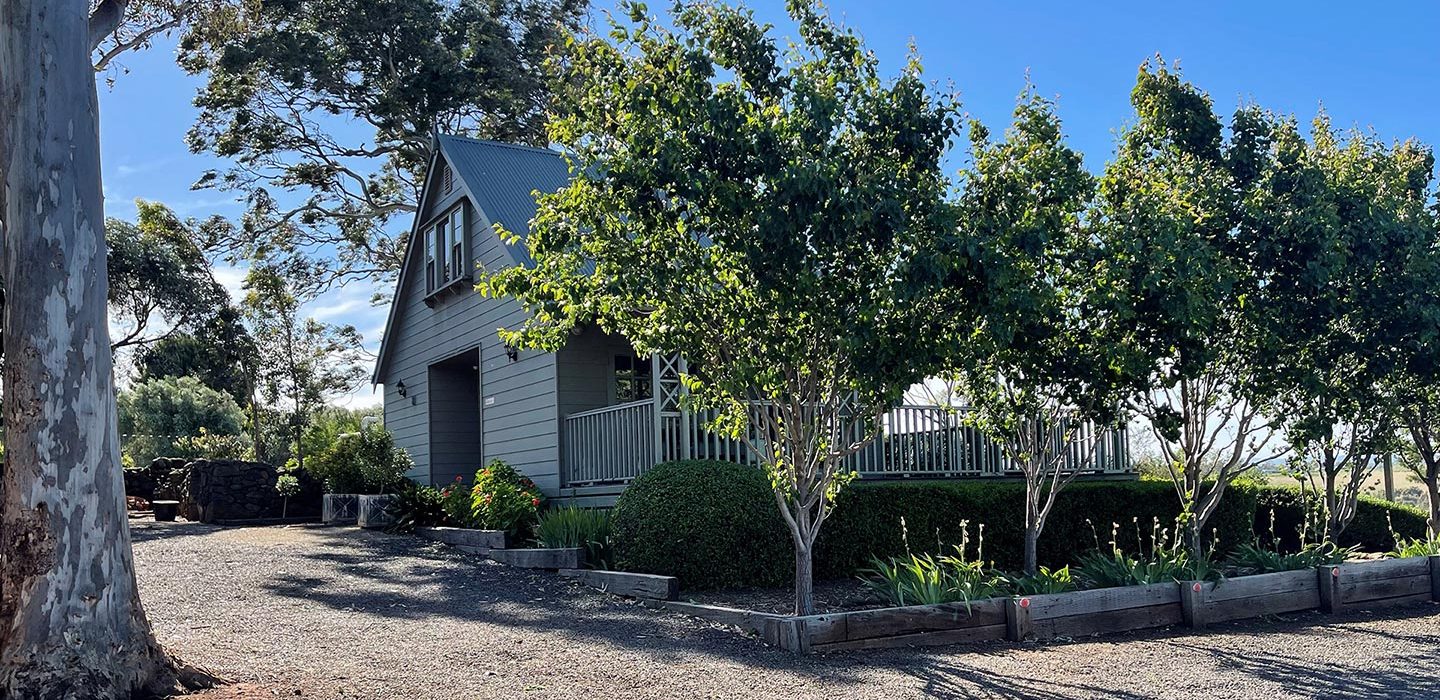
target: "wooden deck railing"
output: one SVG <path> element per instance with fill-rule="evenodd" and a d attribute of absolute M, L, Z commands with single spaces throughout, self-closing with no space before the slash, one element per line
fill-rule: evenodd
<path fill-rule="evenodd" d="M 657 462 L 676 459 L 714 459 L 759 465 L 759 458 L 744 441 L 716 434 L 704 428 L 714 413 L 704 412 L 656 417 L 653 399 L 573 414 L 564 420 L 564 486 L 628 482 Z M 1019 473 L 999 445 L 965 423 L 964 411 L 935 406 L 905 405 L 894 408 L 882 418 L 879 437 L 848 459 L 848 466 L 864 478 L 934 478 L 1015 476 Z M 1132 472 L 1125 429 L 1107 429 L 1088 422 L 1080 427 L 1064 459 L 1067 468 L 1100 474 L 1126 474 Z M 851 441 L 863 438 L 863 424 L 858 421 L 849 429 Z M 1092 440 L 1099 441 L 1092 460 L 1088 452 Z"/>
<path fill-rule="evenodd" d="M 563 433 L 563 477 L 567 486 L 590 484 L 613 483 L 629 481 L 657 463 L 655 431 L 655 401 L 641 400 L 573 414 L 565 418 Z"/>

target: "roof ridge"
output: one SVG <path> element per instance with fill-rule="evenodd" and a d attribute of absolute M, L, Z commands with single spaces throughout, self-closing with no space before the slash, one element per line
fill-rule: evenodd
<path fill-rule="evenodd" d="M 482 139 L 454 134 L 442 133 L 438 135 L 444 139 L 450 139 L 485 145 L 557 156 L 563 155 L 561 153 L 553 149 L 486 139 Z"/>

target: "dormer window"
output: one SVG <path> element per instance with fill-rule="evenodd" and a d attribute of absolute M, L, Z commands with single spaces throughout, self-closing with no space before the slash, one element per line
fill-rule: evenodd
<path fill-rule="evenodd" d="M 465 223 L 465 205 L 463 201 L 433 220 L 422 229 L 425 238 L 427 295 L 449 287 L 461 281 L 470 279 L 469 243 Z"/>

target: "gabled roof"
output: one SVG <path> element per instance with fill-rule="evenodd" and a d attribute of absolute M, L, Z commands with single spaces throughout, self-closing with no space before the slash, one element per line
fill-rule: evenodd
<path fill-rule="evenodd" d="M 513 264 L 530 266 L 534 264 L 523 243 L 537 209 L 535 192 L 556 192 L 570 180 L 568 165 L 560 153 L 548 149 L 447 135 L 438 135 L 409 239 L 372 377 L 372 383 L 378 383 L 392 351 L 392 333 L 404 303 L 402 296 L 407 288 L 411 256 L 419 254 L 422 243 L 417 233 L 423 221 L 421 217 L 428 207 L 429 194 L 440 169 L 436 167 L 441 157 L 450 165 L 471 204 L 483 219 L 519 235 L 522 241 L 516 244 L 504 244 Z"/>

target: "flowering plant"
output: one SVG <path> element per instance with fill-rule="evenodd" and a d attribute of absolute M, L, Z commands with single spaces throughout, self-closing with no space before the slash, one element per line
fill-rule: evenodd
<path fill-rule="evenodd" d="M 476 528 L 502 530 L 516 537 L 528 537 L 538 518 L 538 513 L 543 501 L 543 495 L 533 481 L 519 473 L 503 461 L 493 460 L 476 474 L 474 485 L 470 488 L 472 522 Z"/>
<path fill-rule="evenodd" d="M 439 491 L 441 509 L 445 516 L 446 524 L 457 527 L 476 527 L 472 507 L 471 488 L 464 483 L 464 476 L 456 476 L 454 482 L 443 487 Z"/>

